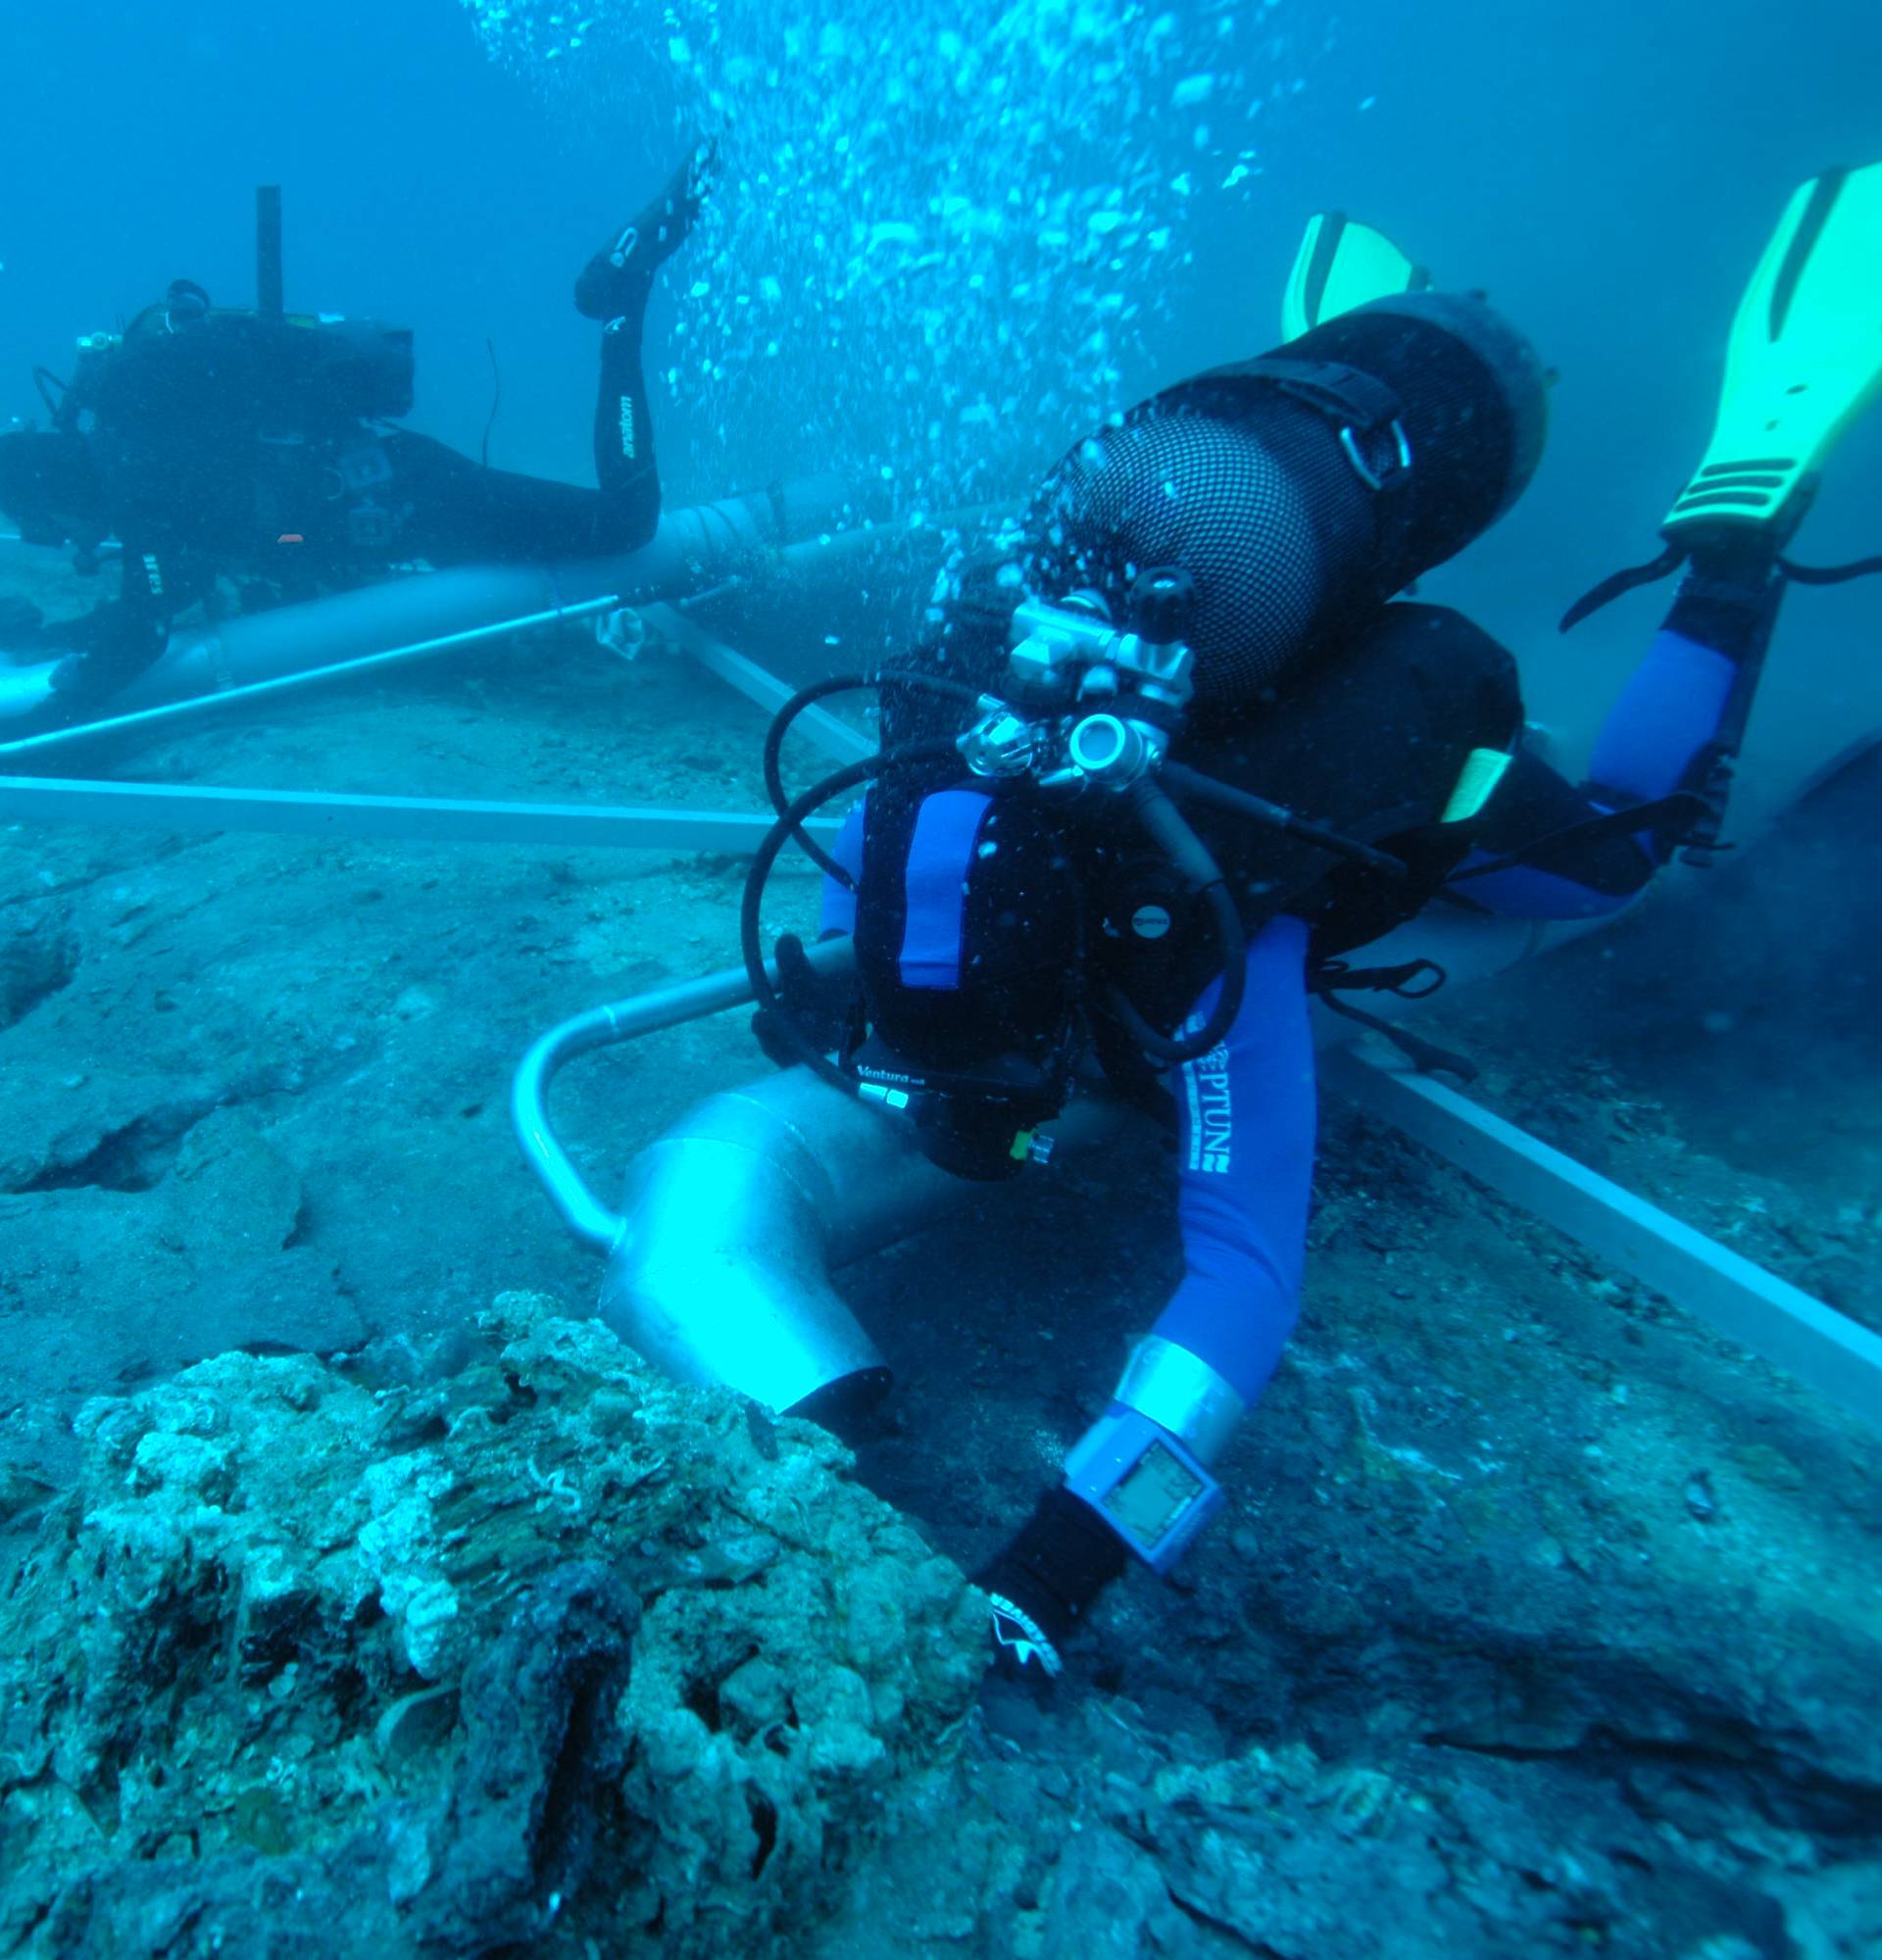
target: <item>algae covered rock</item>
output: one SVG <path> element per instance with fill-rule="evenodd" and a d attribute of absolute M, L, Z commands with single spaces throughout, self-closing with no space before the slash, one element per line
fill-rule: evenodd
<path fill-rule="evenodd" d="M 842 1447 L 810 1425 L 768 1422 L 731 1396 L 679 1389 L 650 1374 L 598 1324 L 564 1321 L 538 1297 L 506 1295 L 483 1322 L 465 1367 L 442 1382 L 387 1386 L 307 1357 L 219 1356 L 141 1396 L 88 1403 L 79 1420 L 86 1461 L 79 1487 L 49 1506 L 0 1609 L 0 1948 L 36 1954 L 398 1953 L 760 1951 L 820 1911 L 874 1835 L 897 1781 L 948 1756 L 981 1671 L 981 1622 L 963 1577 L 849 1477 Z"/>

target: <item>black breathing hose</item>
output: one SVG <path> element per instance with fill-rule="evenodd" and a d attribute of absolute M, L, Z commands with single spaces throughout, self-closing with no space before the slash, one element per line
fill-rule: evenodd
<path fill-rule="evenodd" d="M 1264 827 L 1296 837 L 1318 848 L 1403 881 L 1409 874 L 1409 865 L 1399 858 L 1298 815 L 1291 810 L 1179 763 L 1165 762 L 1160 774 L 1169 792 L 1245 816 Z"/>
<path fill-rule="evenodd" d="M 762 764 L 765 787 L 773 808 L 781 817 L 792 808 L 781 778 L 780 759 L 783 740 L 797 716 L 826 696 L 869 686 L 867 677 L 860 675 L 839 675 L 816 682 L 798 691 L 778 710 L 768 730 L 763 751 Z M 788 834 L 825 874 L 847 889 L 854 890 L 852 874 L 801 828 L 801 819 Z"/>
<path fill-rule="evenodd" d="M 828 775 L 786 806 L 758 847 L 743 892 L 740 916 L 741 953 L 758 1009 L 771 1015 L 788 1036 L 804 1062 L 825 1080 L 853 1095 L 857 1083 L 818 1050 L 781 1002 L 766 968 L 761 918 L 764 895 L 772 867 L 787 842 L 800 833 L 804 821 L 834 798 L 895 769 L 958 757 L 952 737 L 908 744 L 856 761 Z"/>
<path fill-rule="evenodd" d="M 886 669 L 873 676 L 840 675 L 807 685 L 782 705 L 768 729 L 763 754 L 763 779 L 772 807 L 782 816 L 791 805 L 781 777 L 781 749 L 786 736 L 799 715 L 824 698 L 842 692 L 896 685 L 978 706 L 981 696 L 967 685 L 909 670 Z M 821 870 L 847 890 L 854 890 L 854 880 L 849 871 L 802 829 L 800 820 L 791 837 Z"/>
<path fill-rule="evenodd" d="M 1240 1012 L 1246 989 L 1247 938 L 1223 872 L 1156 778 L 1145 775 L 1126 793 L 1134 815 L 1189 886 L 1203 896 L 1210 906 L 1222 957 L 1222 973 L 1217 1002 L 1200 1032 L 1188 1037 L 1165 1036 L 1151 1024 L 1118 986 L 1108 989 L 1108 1005 L 1130 1037 L 1155 1060 L 1173 1066 L 1202 1058 L 1225 1039 Z"/>

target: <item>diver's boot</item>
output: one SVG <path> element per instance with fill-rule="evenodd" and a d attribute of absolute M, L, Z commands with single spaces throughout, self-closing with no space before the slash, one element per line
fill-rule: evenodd
<path fill-rule="evenodd" d="M 1691 564 L 1699 579 L 1741 588 L 1756 598 L 1774 572 L 1805 583 L 1825 583 L 1882 568 L 1882 558 L 1823 570 L 1793 564 L 1782 557 L 1811 502 L 1829 454 L 1846 429 L 1882 392 L 1882 163 L 1857 170 L 1829 170 L 1795 191 L 1740 303 L 1730 332 L 1721 399 L 1711 442 L 1660 526 L 1665 548 L 1657 561 L 1613 574 L 1578 601 L 1561 621 L 1564 631 L 1620 594 Z"/>
<path fill-rule="evenodd" d="M 717 155 L 717 141 L 709 137 L 694 148 L 652 201 L 587 263 L 574 287 L 574 305 L 583 316 L 599 320 L 614 319 L 642 306 L 656 271 L 687 239 L 710 191 Z"/>
<path fill-rule="evenodd" d="M 1107 1586 L 1119 1577 L 1129 1561 L 1120 1541 L 1082 1500 L 1061 1486 L 1045 1493 L 1023 1528 L 974 1580 L 988 1592 L 995 1665 L 1010 1676 L 1036 1681 L 1055 1681 L 1063 1674 L 1065 1644 Z"/>

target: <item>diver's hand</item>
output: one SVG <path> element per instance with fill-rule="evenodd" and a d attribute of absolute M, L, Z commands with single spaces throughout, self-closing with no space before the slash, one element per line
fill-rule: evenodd
<path fill-rule="evenodd" d="M 0 722 L 20 719 L 46 707 L 54 695 L 54 676 L 62 662 L 54 661 L 27 665 L 0 665 Z"/>
<path fill-rule="evenodd" d="M 753 1034 L 768 1059 L 782 1069 L 804 1061 L 804 1041 L 824 1054 L 834 1052 L 843 1044 L 853 1006 L 854 983 L 848 975 L 826 975 L 812 967 L 801 939 L 787 933 L 777 941 L 774 954 L 780 1015 L 763 1008 L 753 1016 Z"/>

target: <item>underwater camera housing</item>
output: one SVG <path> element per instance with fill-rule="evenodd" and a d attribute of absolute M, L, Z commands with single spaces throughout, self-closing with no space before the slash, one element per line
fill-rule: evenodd
<path fill-rule="evenodd" d="M 83 433 L 94 421 L 133 423 L 153 416 L 174 415 L 263 429 L 299 430 L 403 417 L 414 405 L 416 366 L 413 330 L 378 319 L 324 314 L 290 314 L 284 309 L 280 195 L 277 185 L 257 188 L 257 304 L 252 308 L 217 307 L 201 285 L 173 279 L 164 299 L 140 311 L 122 331 L 80 336 L 72 383 L 36 371 L 57 431 Z M 56 402 L 46 387 L 50 380 L 61 389 Z"/>

